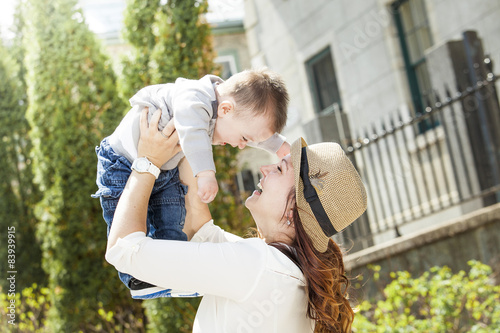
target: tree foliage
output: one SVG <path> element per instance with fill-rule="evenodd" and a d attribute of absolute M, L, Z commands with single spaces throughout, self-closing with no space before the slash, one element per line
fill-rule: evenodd
<path fill-rule="evenodd" d="M 121 85 L 121 92 L 125 98 L 129 98 L 142 87 L 153 84 L 172 82 L 179 77 L 196 79 L 214 71 L 211 30 L 209 26 L 204 20 L 202 14 L 207 13 L 208 5 L 207 0 L 171 0 L 167 1 L 153 0 L 128 0 L 124 18 L 125 29 L 124 36 L 128 43 L 133 47 L 131 52 L 123 61 L 123 81 Z"/>
<path fill-rule="evenodd" d="M 215 69 L 213 61 L 215 57 L 212 46 L 212 39 L 210 27 L 205 21 L 203 15 L 208 11 L 208 2 L 204 0 L 170 0 L 155 13 L 155 19 L 153 25 L 153 32 L 156 38 L 156 42 L 151 55 L 150 72 L 154 83 L 174 82 L 176 78 L 181 77 L 192 79 L 198 79 L 207 74 L 212 73 Z"/>
<path fill-rule="evenodd" d="M 132 47 L 130 54 L 123 59 L 122 74 L 123 80 L 120 81 L 120 93 L 126 98 L 132 97 L 139 89 L 152 84 L 152 80 L 149 68 L 150 58 L 156 43 L 156 38 L 153 32 L 153 24 L 155 17 L 155 13 L 159 10 L 160 4 L 160 0 L 127 0 L 127 7 L 124 13 L 124 24 L 125 28 L 123 34 L 125 39 Z"/>
<path fill-rule="evenodd" d="M 418 278 L 414 278 L 407 272 L 390 273 L 393 281 L 384 288 L 384 298 L 373 304 L 367 301 L 363 302 L 360 307 L 361 312 L 356 315 L 353 327 L 353 332 L 369 332 L 392 333 L 417 332 L 438 333 L 442 332 L 459 333 L 466 332 L 485 333 L 500 332 L 500 286 L 494 284 L 492 269 L 488 266 L 476 261 L 469 261 L 470 269 L 468 273 L 461 271 L 454 275 L 448 267 L 435 267 Z M 375 267 L 376 272 L 380 267 Z"/>
<path fill-rule="evenodd" d="M 29 127 L 26 117 L 26 110 L 27 104 L 25 80 L 24 82 L 23 50 L 19 42 L 22 37 L 22 32 L 23 21 L 18 8 L 15 17 L 14 33 L 15 37 L 8 47 L 0 43 L 0 125 L 0 154 L 3 166 L 0 170 L 0 177 L 2 181 L 0 185 L 0 228 L 2 236 L 0 244 L 6 244 L 7 238 L 7 228 L 15 228 L 16 261 L 14 269 L 8 269 L 6 260 L 0 260 L 0 268 L 3 272 L 14 271 L 19 268 L 16 278 L 18 286 L 27 286 L 34 282 L 43 283 L 46 278 L 40 265 L 41 253 L 40 248 L 35 238 L 35 220 L 33 212 L 33 206 L 40 196 L 36 186 L 32 182 L 32 165 L 30 156 L 31 142 L 28 135 Z M 7 245 L 1 245 L 0 254 L 2 258 L 7 258 Z M 3 290 L 7 290 L 7 280 L 2 279 L 0 286 Z"/>
<path fill-rule="evenodd" d="M 23 14 L 27 19 L 23 38 L 26 55 L 25 59 L 28 100 L 27 118 L 31 127 L 29 135 L 33 146 L 31 154 L 33 163 L 34 179 L 42 194 L 35 208 L 37 222 L 37 234 L 43 254 L 42 265 L 48 276 L 50 310 L 47 314 L 47 329 L 52 332 L 76 332 L 105 327 L 105 321 L 96 310 L 100 304 L 110 312 L 123 306 L 124 299 L 113 272 L 103 260 L 106 240 L 99 202 L 89 197 L 95 190 L 96 158 L 94 148 L 105 134 L 109 134 L 121 118 L 124 107 L 117 95 L 115 75 L 95 36 L 89 31 L 76 0 L 28 0 Z"/>

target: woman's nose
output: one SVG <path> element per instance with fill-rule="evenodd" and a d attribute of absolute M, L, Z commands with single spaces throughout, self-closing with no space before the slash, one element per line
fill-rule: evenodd
<path fill-rule="evenodd" d="M 266 176 L 269 172 L 270 168 L 271 170 L 272 165 L 263 165 L 265 166 L 261 166 L 260 170 L 263 175 Z"/>

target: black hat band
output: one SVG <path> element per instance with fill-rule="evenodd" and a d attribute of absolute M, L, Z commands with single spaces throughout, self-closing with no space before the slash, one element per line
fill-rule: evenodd
<path fill-rule="evenodd" d="M 337 233 L 330 220 L 322 205 L 316 190 L 314 186 L 311 183 L 309 176 L 309 168 L 306 150 L 306 147 L 303 147 L 301 155 L 300 172 L 300 176 L 303 182 L 304 186 L 304 196 L 310 207 L 315 217 L 323 231 L 326 236 L 330 237 Z"/>

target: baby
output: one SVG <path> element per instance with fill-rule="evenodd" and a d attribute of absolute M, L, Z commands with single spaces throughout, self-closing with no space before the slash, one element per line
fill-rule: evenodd
<path fill-rule="evenodd" d="M 284 83 L 278 74 L 266 69 L 260 70 L 247 70 L 234 75 L 225 81 L 214 75 L 207 75 L 199 80 L 178 79 L 173 83 L 154 85 L 143 88 L 130 99 L 132 108 L 123 119 L 112 135 L 104 139 L 96 150 L 98 161 L 97 184 L 100 189 L 92 196 L 100 199 L 104 218 L 108 226 L 108 234 L 119 198 L 132 170 L 152 173 L 157 179 L 154 186 L 148 208 L 147 226 L 149 237 L 162 239 L 188 240 L 182 229 L 184 224 L 186 187 L 178 180 L 188 176 L 179 161 L 185 156 L 197 180 L 198 194 L 202 202 L 209 203 L 214 199 L 218 191 L 211 145 L 229 145 L 243 149 L 246 145 L 267 150 L 281 158 L 289 153 L 290 146 L 280 134 L 286 123 L 287 116 L 288 94 Z M 140 114 L 144 107 L 149 107 L 148 122 L 156 110 L 161 109 L 160 130 L 173 118 L 178 135 L 182 151 L 161 166 L 156 166 L 145 158 L 136 156 L 139 137 Z M 120 278 L 131 290 L 133 298 L 171 297 L 171 291 L 156 287 L 120 272 Z"/>

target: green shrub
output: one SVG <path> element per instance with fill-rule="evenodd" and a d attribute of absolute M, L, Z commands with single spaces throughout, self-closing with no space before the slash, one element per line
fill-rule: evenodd
<path fill-rule="evenodd" d="M 0 289 L 0 316 L 5 319 L 1 321 L 0 332 L 10 332 L 14 333 L 21 332 L 41 333 L 48 332 L 45 328 L 44 330 L 46 314 L 49 308 L 49 302 L 48 297 L 49 293 L 49 289 L 44 287 L 40 287 L 36 284 L 31 285 L 33 286 L 24 289 L 19 293 L 12 294 L 4 292 Z"/>
<path fill-rule="evenodd" d="M 427 332 L 464 332 L 485 333 L 500 332 L 500 286 L 494 284 L 492 270 L 489 266 L 476 261 L 469 261 L 470 269 L 468 273 L 461 271 L 454 275 L 448 267 L 435 267 L 418 278 L 414 278 L 406 271 L 390 274 L 393 281 L 384 288 L 384 299 L 380 300 L 374 305 L 367 301 L 361 303 L 353 325 L 353 332 L 378 332 L 382 333 Z"/>
<path fill-rule="evenodd" d="M 13 293 L 8 290 L 3 290 L 0 286 L 0 317 L 5 320 L 0 320 L 0 332 L 19 333 L 52 333 L 51 329 L 47 327 L 47 315 L 51 306 L 50 301 L 51 290 L 46 287 L 42 287 L 34 283 L 31 287 L 24 288 L 21 292 Z M 94 305 L 94 310 L 98 315 L 101 320 L 86 324 L 86 332 L 126 332 L 145 333 L 145 326 L 142 316 L 137 316 L 140 309 L 140 303 L 136 302 L 133 306 L 128 305 L 124 303 L 116 305 L 112 310 L 104 308 L 103 302 L 99 301 Z"/>

